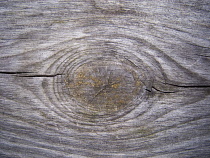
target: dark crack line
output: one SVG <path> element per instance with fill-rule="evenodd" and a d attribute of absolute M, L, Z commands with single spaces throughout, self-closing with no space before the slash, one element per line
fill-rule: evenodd
<path fill-rule="evenodd" d="M 20 77 L 54 77 L 59 76 L 64 74 L 33 74 L 33 72 L 14 72 L 4 71 L 0 71 L 0 74 L 17 75 L 15 76 Z"/>
<path fill-rule="evenodd" d="M 18 75 L 18 77 L 54 77 L 64 75 L 62 74 L 37 74 L 33 75 Z"/>
<path fill-rule="evenodd" d="M 166 85 L 168 85 L 181 88 L 210 88 L 210 85 L 179 85 L 167 83 L 163 83 Z M 179 91 L 167 91 L 161 90 L 153 86 L 152 85 L 151 90 L 149 89 L 144 89 L 147 90 L 145 91 L 152 92 L 152 88 L 153 89 L 159 92 L 164 93 L 175 93 Z"/>
<path fill-rule="evenodd" d="M 4 71 L 0 71 L 0 74 L 22 74 L 33 73 L 31 72 L 14 72 Z"/>
<path fill-rule="evenodd" d="M 164 91 L 160 90 L 153 86 L 152 88 L 159 92 L 164 93 L 175 93 L 179 91 Z"/>
<path fill-rule="evenodd" d="M 163 83 L 165 84 L 176 87 L 185 88 L 209 88 L 210 86 L 210 85 L 179 85 L 167 83 Z"/>
<path fill-rule="evenodd" d="M 179 91 L 165 91 L 155 88 L 157 87 L 152 86 L 151 88 L 152 88 L 150 91 L 149 89 L 145 89 L 146 91 L 151 92 L 152 92 L 152 90 L 152 89 L 156 89 L 155 90 L 162 93 L 175 93 Z"/>
<path fill-rule="evenodd" d="M 0 71 L 0 74 L 17 75 L 15 76 L 22 77 L 55 77 L 60 75 L 64 75 L 62 74 L 35 74 L 32 72 L 16 72 L 4 71 Z"/>

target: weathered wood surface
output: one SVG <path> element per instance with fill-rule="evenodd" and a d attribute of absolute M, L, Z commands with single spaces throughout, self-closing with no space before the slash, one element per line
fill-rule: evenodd
<path fill-rule="evenodd" d="M 130 1 L 122 0 L 48 0 L 44 1 L 32 0 L 6 0 L 0 2 L 0 26 L 1 30 L 0 67 L 0 82 L 1 132 L 0 149 L 1 157 L 21 158 L 70 157 L 148 157 L 167 158 L 176 157 L 210 157 L 210 61 L 210 38 L 210 5 L 208 0 L 176 0 L 172 1 L 160 0 L 134 0 Z M 84 89 L 84 82 L 80 86 L 76 76 L 73 86 L 71 77 L 80 70 L 73 69 L 88 61 L 95 61 L 96 65 L 87 65 L 82 71 L 91 78 L 91 74 L 103 82 L 103 87 L 96 89 L 96 83 Z M 127 99 L 122 101 L 111 96 L 117 93 L 120 98 L 126 97 L 125 91 L 129 91 L 129 86 L 137 92 L 126 95 L 131 101 L 124 103 Z M 89 103 L 77 102 L 78 97 L 82 100 L 93 98 Z M 136 72 L 124 72 L 129 68 L 121 69 L 124 65 Z M 119 75 L 121 79 L 119 85 L 115 85 L 116 79 Z M 136 73 L 138 82 L 131 76 Z M 111 82 L 105 83 L 112 74 Z M 102 106 L 97 109 L 98 104 L 106 104 L 106 106 Z M 139 89 L 135 89 L 135 85 L 139 85 Z M 112 88 L 119 88 L 114 92 Z M 122 82 L 126 84 L 120 87 Z M 98 75 L 94 70 L 99 71 Z M 106 61 L 104 65 L 102 61 Z"/>

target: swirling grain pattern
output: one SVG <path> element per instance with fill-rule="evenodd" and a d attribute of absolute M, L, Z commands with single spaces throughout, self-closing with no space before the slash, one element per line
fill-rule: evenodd
<path fill-rule="evenodd" d="M 44 1 L 34 0 L 7 0 L 0 3 L 1 52 L 0 57 L 0 100 L 1 114 L 0 157 L 5 158 L 48 158 L 69 157 L 125 158 L 129 157 L 182 158 L 201 157 L 206 158 L 210 156 L 210 77 L 209 60 L 210 44 L 209 40 L 210 34 L 209 24 L 210 20 L 210 3 L 206 0 L 186 0 L 182 1 L 150 0 L 76 0 L 72 1 L 60 0 L 48 0 Z"/>

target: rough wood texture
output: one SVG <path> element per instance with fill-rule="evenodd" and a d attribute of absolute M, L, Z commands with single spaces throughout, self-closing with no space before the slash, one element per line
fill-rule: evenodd
<path fill-rule="evenodd" d="M 47 0 L 43 1 L 35 0 L 5 0 L 0 3 L 0 26 L 1 30 L 0 67 L 0 87 L 1 127 L 0 158 L 20 158 L 96 157 L 123 158 L 130 157 L 181 158 L 201 157 L 206 158 L 210 156 L 210 63 L 210 28 L 210 7 L 209 0 L 130 0 Z"/>

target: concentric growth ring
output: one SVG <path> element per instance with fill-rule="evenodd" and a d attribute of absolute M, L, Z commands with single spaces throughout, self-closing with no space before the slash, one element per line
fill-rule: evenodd
<path fill-rule="evenodd" d="M 144 89 L 151 87 L 155 72 L 145 62 L 141 60 L 141 56 L 143 56 L 149 60 L 153 60 L 144 51 L 140 52 L 140 47 L 144 48 L 146 43 L 139 42 L 135 39 L 118 35 L 114 36 L 88 37 L 69 42 L 70 47 L 62 51 L 63 55 L 58 62 L 61 63 L 57 68 L 56 73 L 63 74 L 63 75 L 54 79 L 54 88 L 58 104 L 62 103 L 63 108 L 58 108 L 64 114 L 74 120 L 88 123 L 95 122 L 106 123 L 109 121 L 113 121 L 127 114 L 133 110 L 143 102 L 147 95 L 147 91 Z M 127 45 L 119 41 L 128 41 Z M 76 42 L 80 47 L 74 47 Z M 146 106 L 142 107 L 142 112 L 144 111 Z M 141 113 L 141 110 L 138 109 L 138 113 Z M 127 49 L 126 47 L 130 47 L 132 49 Z M 132 43 L 135 47 L 130 46 Z"/>

